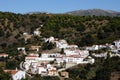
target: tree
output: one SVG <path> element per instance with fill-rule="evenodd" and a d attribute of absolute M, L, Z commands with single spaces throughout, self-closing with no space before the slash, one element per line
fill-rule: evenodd
<path fill-rule="evenodd" d="M 43 80 L 60 80 L 59 77 L 55 76 L 45 76 L 44 75 Z"/>
<path fill-rule="evenodd" d="M 87 72 L 88 71 L 84 69 L 80 72 L 79 77 L 81 79 L 86 80 L 87 78 L 86 79 Z"/>
<path fill-rule="evenodd" d="M 9 73 L 5 73 L 1 67 L 0 70 L 0 80 L 11 80 L 11 75 Z"/>
<path fill-rule="evenodd" d="M 6 38 L 10 37 L 12 34 L 8 31 L 7 30 L 6 37 Z"/>
<path fill-rule="evenodd" d="M 66 54 L 64 52 L 64 48 L 62 48 L 60 52 L 60 54 Z"/>
<path fill-rule="evenodd" d="M 4 36 L 4 33 L 2 29 L 0 29 L 0 37 Z"/>
<path fill-rule="evenodd" d="M 85 35 L 87 36 L 82 37 L 80 42 L 78 43 L 80 46 L 84 46 L 88 45 L 89 46 L 93 44 L 94 42 L 94 38 L 89 34 Z"/>
<path fill-rule="evenodd" d="M 29 79 L 32 80 L 44 80 L 41 76 L 40 74 L 35 74 L 33 78 Z"/>
<path fill-rule="evenodd" d="M 81 23 L 80 25 L 76 26 L 77 27 L 76 30 L 79 31 L 83 32 L 85 30 L 85 26 Z"/>
<path fill-rule="evenodd" d="M 100 39 L 104 39 L 108 37 L 108 34 L 104 32 L 98 32 L 98 33 L 97 35 L 98 39 L 102 40 Z"/>
<path fill-rule="evenodd" d="M 6 61 L 6 68 L 9 69 L 16 69 L 16 67 L 19 67 L 19 62 L 18 61 L 13 59 L 14 60 Z"/>
<path fill-rule="evenodd" d="M 110 80 L 110 72 L 109 71 L 105 69 L 102 69 L 96 72 L 96 77 L 92 80 Z"/>
<path fill-rule="evenodd" d="M 7 45 L 7 43 L 2 43 L 1 45 L 4 49 Z"/>
<path fill-rule="evenodd" d="M 55 48 L 55 44 L 51 42 L 45 42 L 47 43 L 43 43 L 42 48 L 44 50 L 49 50 Z"/>

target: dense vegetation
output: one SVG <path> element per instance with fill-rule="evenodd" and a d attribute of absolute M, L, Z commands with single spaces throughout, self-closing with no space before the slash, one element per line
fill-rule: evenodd
<path fill-rule="evenodd" d="M 0 68 L 0 80 L 11 80 L 11 75 L 9 73 L 5 73 L 1 67 Z"/>
<path fill-rule="evenodd" d="M 10 54 L 11 55 L 16 55 L 17 51 L 16 53 L 16 48 L 21 46 L 25 46 L 26 44 L 24 42 L 23 33 L 26 32 L 29 34 L 32 34 L 35 29 L 40 27 L 41 24 L 45 24 L 45 22 L 49 17 L 49 15 L 43 14 L 38 14 L 40 15 L 34 14 L 36 15 L 32 14 L 34 15 L 26 14 L 24 15 L 20 14 L 16 14 L 7 12 L 3 13 L 5 12 L 0 12 L 0 52 L 5 52 Z M 33 36 L 32 40 L 29 40 L 29 43 L 32 43 L 34 40 L 34 44 L 38 44 L 41 42 L 37 40 L 40 40 L 36 37 L 35 39 Z"/>
<path fill-rule="evenodd" d="M 41 29 L 43 38 L 44 37 L 48 37 L 53 36 L 59 38 L 65 39 L 71 44 L 76 44 L 79 46 L 85 46 L 95 44 L 103 44 L 112 42 L 112 41 L 120 38 L 120 17 L 111 17 L 105 16 L 107 17 L 101 16 L 75 16 L 64 14 L 42 14 L 44 13 L 38 14 L 27 14 L 21 15 L 23 14 L 17 14 L 6 12 L 0 12 L 0 50 L 4 52 L 10 52 L 14 54 L 16 53 L 16 50 L 14 48 L 18 47 L 19 46 L 25 46 L 25 45 L 22 33 L 23 34 L 25 32 L 32 34 L 35 29 L 42 27 L 39 25 L 43 24 L 44 25 Z M 39 38 L 35 37 L 33 37 L 33 39 L 29 41 L 29 43 L 40 44 L 40 40 L 38 43 Z M 12 50 L 14 49 L 14 51 Z"/>
<path fill-rule="evenodd" d="M 35 76 L 31 78 L 21 79 L 24 80 L 60 80 L 59 77 L 55 76 L 42 76 L 42 78 L 40 74 L 36 74 L 32 76 Z"/>
<path fill-rule="evenodd" d="M 48 19 L 45 25 L 45 26 L 42 31 L 42 35 L 47 37 L 52 36 L 65 39 L 70 43 L 73 44 L 77 44 L 79 46 L 85 46 L 95 44 L 103 44 L 112 42 L 112 41 L 120 38 L 120 18 L 118 17 L 110 17 L 94 16 L 84 16 L 80 17 L 80 16 L 62 15 L 54 15 Z"/>
<path fill-rule="evenodd" d="M 111 73 L 114 72 L 119 72 L 120 70 L 120 58 L 118 57 L 114 57 L 110 58 L 106 58 L 108 59 L 101 58 L 97 58 L 95 63 L 93 64 L 82 65 L 78 65 L 78 66 L 67 70 L 70 74 L 70 78 L 74 79 L 75 80 L 111 80 L 110 77 L 111 77 Z"/>

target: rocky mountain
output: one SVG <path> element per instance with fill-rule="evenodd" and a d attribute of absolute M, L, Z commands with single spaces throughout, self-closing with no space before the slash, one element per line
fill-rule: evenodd
<path fill-rule="evenodd" d="M 100 16 L 112 16 L 110 17 L 116 16 L 120 16 L 120 12 L 112 11 L 113 10 L 109 10 L 95 9 L 89 9 L 87 10 L 79 10 L 68 12 L 65 13 L 68 14 L 74 15 L 85 16 L 93 16 L 91 15 Z"/>

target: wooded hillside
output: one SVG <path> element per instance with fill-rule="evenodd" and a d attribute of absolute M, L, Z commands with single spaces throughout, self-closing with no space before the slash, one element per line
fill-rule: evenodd
<path fill-rule="evenodd" d="M 43 13 L 35 14 L 17 14 L 6 12 L 0 12 L 0 46 L 1 46 L 0 50 L 2 51 L 9 50 L 5 48 L 7 48 L 19 46 L 24 46 L 23 33 L 26 32 L 30 34 L 32 34 L 35 29 L 41 27 L 40 25 L 43 24 L 44 26 L 40 29 L 42 33 L 42 37 L 48 37 L 53 36 L 57 38 L 65 39 L 71 44 L 76 44 L 81 47 L 82 46 L 87 46 L 95 44 L 102 44 L 109 43 L 120 38 L 120 17 L 96 16 L 75 16 L 64 14 L 47 14 Z M 32 42 L 36 42 L 35 38 L 34 40 L 33 38 Z"/>

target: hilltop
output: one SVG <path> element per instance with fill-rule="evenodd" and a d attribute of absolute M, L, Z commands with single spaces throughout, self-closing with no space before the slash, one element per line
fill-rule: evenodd
<path fill-rule="evenodd" d="M 81 16 L 94 16 L 92 15 L 99 16 L 111 16 L 111 17 L 115 16 L 119 16 L 120 18 L 120 12 L 109 10 L 95 9 L 90 9 L 86 10 L 78 10 L 74 11 L 66 12 L 66 14 L 76 15 Z"/>

